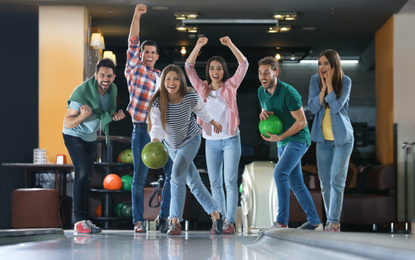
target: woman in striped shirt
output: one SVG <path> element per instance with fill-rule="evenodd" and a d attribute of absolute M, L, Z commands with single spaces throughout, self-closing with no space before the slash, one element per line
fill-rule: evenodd
<path fill-rule="evenodd" d="M 222 126 L 214 120 L 201 99 L 195 91 L 191 88 L 187 87 L 186 80 L 183 71 L 177 66 L 172 64 L 167 66 L 163 71 L 161 77 L 161 85 L 151 100 L 149 108 L 149 132 L 152 141 L 165 141 L 170 157 L 173 161 L 171 184 L 170 225 L 168 235 L 180 235 L 181 231 L 180 220 L 181 222 L 184 207 L 186 192 L 186 182 L 191 191 L 207 213 L 211 215 L 213 223 L 211 233 L 216 234 L 221 234 L 222 230 L 223 220 L 216 203 L 211 195 L 203 183 L 193 161 L 199 149 L 201 141 L 201 128 L 197 123 L 194 114 L 200 117 L 204 122 L 208 122 L 213 126 L 216 133 L 222 132 Z"/>

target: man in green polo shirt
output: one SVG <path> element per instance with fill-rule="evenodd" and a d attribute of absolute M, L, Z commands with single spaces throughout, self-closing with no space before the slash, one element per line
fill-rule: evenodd
<path fill-rule="evenodd" d="M 279 69 L 278 61 L 271 57 L 265 57 L 259 61 L 258 77 L 262 85 L 258 90 L 258 96 L 262 110 L 259 117 L 261 121 L 267 119 L 271 113 L 277 116 L 282 120 L 283 125 L 283 129 L 279 136 L 267 133 L 270 137 L 268 138 L 261 134 L 263 139 L 270 142 L 277 142 L 279 159 L 274 171 L 274 178 L 276 183 L 278 198 L 278 213 L 276 221 L 271 228 L 287 228 L 289 219 L 289 209 L 290 189 L 292 190 L 307 216 L 307 222 L 300 226 L 299 229 L 305 229 L 322 231 L 323 228 L 311 196 L 307 188 L 304 183 L 301 166 L 301 159 L 310 145 L 310 134 L 302 105 L 302 98 L 296 89 L 278 79 Z"/>

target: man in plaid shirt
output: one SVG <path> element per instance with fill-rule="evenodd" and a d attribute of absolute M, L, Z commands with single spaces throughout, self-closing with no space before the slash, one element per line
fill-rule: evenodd
<path fill-rule="evenodd" d="M 145 232 L 143 215 L 144 211 L 144 187 L 147 177 L 148 169 L 141 160 L 141 152 L 144 146 L 151 141 L 147 129 L 147 116 L 149 103 L 152 96 L 160 85 L 160 70 L 155 69 L 154 66 L 159 57 L 157 44 L 154 41 L 148 40 L 140 44 L 139 36 L 141 15 L 147 13 L 147 6 L 143 4 L 137 4 L 130 29 L 129 41 L 125 74 L 128 84 L 130 101 L 127 110 L 131 115 L 134 128 L 133 127 L 131 148 L 133 152 L 134 168 L 134 172 L 132 190 L 132 203 L 134 231 L 140 233 Z M 168 225 L 167 220 L 169 215 L 170 201 L 170 181 L 172 161 L 170 159 L 164 167 L 165 177 L 159 215 L 156 220 L 158 226 L 160 231 L 166 233 L 168 229 Z"/>

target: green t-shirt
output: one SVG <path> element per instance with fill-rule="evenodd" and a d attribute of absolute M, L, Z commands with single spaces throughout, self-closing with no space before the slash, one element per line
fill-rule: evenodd
<path fill-rule="evenodd" d="M 273 111 L 275 115 L 281 119 L 283 123 L 283 129 L 281 134 L 288 130 L 295 122 L 295 120 L 291 114 L 291 111 L 296 111 L 302 107 L 302 98 L 296 89 L 289 85 L 279 80 L 278 81 L 276 89 L 272 96 L 261 86 L 259 87 L 258 92 L 258 96 L 260 103 L 261 107 L 267 111 Z M 310 134 L 309 129 L 307 124 L 304 128 L 295 134 L 277 143 L 278 147 L 282 147 L 290 142 L 295 141 L 303 143 L 307 142 L 309 146 L 311 143 L 310 138 Z"/>

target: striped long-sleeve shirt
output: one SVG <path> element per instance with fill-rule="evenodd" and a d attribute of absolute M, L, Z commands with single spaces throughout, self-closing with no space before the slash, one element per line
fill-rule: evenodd
<path fill-rule="evenodd" d="M 195 91 L 193 91 L 185 95 L 182 102 L 175 104 L 168 102 L 166 114 L 166 131 L 164 131 L 161 121 L 160 100 L 158 97 L 153 103 L 150 115 L 152 126 L 150 133 L 151 139 L 155 139 L 164 140 L 169 147 L 173 149 L 180 149 L 190 140 L 197 135 L 201 133 L 201 127 L 197 124 L 195 114 L 205 122 L 209 122 L 213 119 L 206 107 L 204 103 Z"/>
<path fill-rule="evenodd" d="M 152 69 L 144 65 L 140 59 L 139 55 L 140 49 L 140 42 L 139 37 L 133 37 L 129 36 L 129 43 L 127 53 L 127 60 L 125 70 L 125 76 L 127 80 L 129 92 L 129 97 L 130 101 L 127 107 L 127 110 L 131 115 L 133 123 L 140 122 L 146 122 L 147 118 L 148 108 L 150 100 L 156 90 L 157 82 L 160 75 L 160 71 L 156 69 Z"/>

